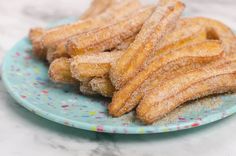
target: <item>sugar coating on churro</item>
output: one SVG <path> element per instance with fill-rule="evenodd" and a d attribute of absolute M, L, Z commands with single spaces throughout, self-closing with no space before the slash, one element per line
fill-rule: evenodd
<path fill-rule="evenodd" d="M 149 82 L 151 81 L 150 78 L 155 80 L 156 78 L 164 75 L 169 72 L 176 70 L 179 68 L 184 67 L 190 64 L 193 64 L 193 67 L 198 64 L 207 63 L 214 60 L 221 58 L 223 53 L 223 49 L 221 45 L 218 41 L 204 41 L 204 42 L 187 46 L 181 49 L 175 51 L 171 51 L 166 53 L 162 56 L 156 56 L 156 59 L 143 70 L 139 73 L 118 91 L 114 95 L 111 103 L 109 106 L 109 113 L 114 116 L 119 116 L 130 111 L 137 105 L 139 101 L 143 94 L 137 96 L 137 93 L 134 91 L 140 88 L 149 78 Z M 153 83 L 146 83 L 149 85 L 153 86 Z M 134 97 L 138 99 L 135 102 Z"/>
<path fill-rule="evenodd" d="M 115 89 L 110 80 L 108 77 L 104 77 L 106 78 L 93 78 L 89 83 L 91 86 L 93 91 L 97 92 L 97 93 L 106 97 L 112 97 L 113 93 L 114 93 Z"/>
<path fill-rule="evenodd" d="M 116 3 L 110 7 L 103 13 L 95 17 L 84 20 L 80 20 L 76 22 L 69 24 L 63 25 L 45 30 L 43 34 L 40 37 L 40 39 L 33 43 L 33 51 L 35 55 L 41 57 L 39 58 L 45 59 L 46 57 L 48 48 L 54 47 L 57 43 L 62 41 L 63 40 L 67 40 L 68 38 L 80 33 L 88 31 L 108 24 L 109 23 L 114 22 L 118 19 L 129 14 L 142 6 L 138 0 L 128 0 L 117 3 Z"/>
<path fill-rule="evenodd" d="M 174 28 L 181 14 L 184 9 L 184 5 L 179 2 L 168 1 L 162 5 L 163 2 L 161 1 L 152 15 L 144 24 L 141 30 L 137 36 L 135 40 L 122 56 L 112 66 L 110 73 L 110 77 L 112 82 L 114 86 L 118 89 L 123 85 L 138 72 L 139 72 L 144 64 L 145 60 L 154 53 L 154 52 L 158 47 L 158 42 L 169 32 Z"/>
<path fill-rule="evenodd" d="M 235 91 L 236 87 L 236 80 L 235 82 L 236 74 L 236 62 L 235 58 L 229 58 L 224 61 L 217 62 L 212 65 L 207 66 L 201 69 L 196 70 L 179 76 L 166 82 L 166 83 L 152 90 L 145 95 L 137 109 L 138 118 L 144 122 L 148 123 L 152 123 L 156 120 L 162 117 L 180 105 L 187 101 L 193 100 L 201 97 L 218 93 L 222 93 L 231 91 Z"/>
<path fill-rule="evenodd" d="M 110 63 L 117 59 L 118 58 L 122 55 L 123 51 L 117 51 L 115 52 L 106 52 L 94 54 L 83 55 L 72 58 L 73 61 L 72 62 L 73 64 L 80 63 L 96 63 L 94 64 L 99 63 Z"/>
<path fill-rule="evenodd" d="M 62 58 L 64 57 L 57 59 L 50 64 L 48 72 L 49 78 L 54 82 L 58 83 L 71 84 L 77 83 L 79 82 L 70 75 L 72 75 L 70 69 L 70 60 L 67 58 Z"/>
<path fill-rule="evenodd" d="M 111 49 L 117 46 L 124 41 L 129 38 L 135 35 L 141 28 L 146 19 L 150 16 L 153 11 L 154 7 L 152 6 L 149 6 L 142 8 L 132 14 L 127 16 L 116 22 L 110 25 L 85 33 L 75 36 L 68 41 L 67 48 L 67 52 L 70 56 L 74 57 L 74 56 L 88 53 L 92 53 L 99 52 Z"/>
<path fill-rule="evenodd" d="M 226 53 L 231 53 L 233 49 L 232 45 L 233 45 L 234 38 L 234 34 L 232 30 L 227 26 L 219 21 L 213 19 L 202 17 L 196 17 L 194 18 L 187 18 L 184 20 L 191 20 L 191 22 L 197 24 L 195 25 L 200 25 L 204 26 L 207 32 L 208 38 L 211 39 L 220 40 L 222 43 L 224 47 Z"/>
<path fill-rule="evenodd" d="M 118 51 L 114 52 L 106 52 L 95 54 L 83 55 L 72 58 L 71 61 L 70 70 L 71 68 L 72 77 L 76 78 L 78 80 L 83 81 L 87 79 L 91 79 L 94 77 L 103 77 L 108 75 L 110 69 L 111 63 L 118 59 L 123 52 L 121 51 Z"/>

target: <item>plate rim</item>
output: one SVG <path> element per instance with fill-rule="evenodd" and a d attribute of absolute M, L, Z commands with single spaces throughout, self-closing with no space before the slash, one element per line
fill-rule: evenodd
<path fill-rule="evenodd" d="M 170 132 L 188 129 L 197 127 L 201 126 L 215 122 L 232 115 L 232 114 L 236 113 L 236 105 L 228 109 L 224 112 L 222 112 L 214 113 L 205 118 L 200 122 L 196 123 L 192 121 L 193 122 L 181 123 L 181 124 L 178 128 L 175 126 L 171 124 L 168 126 L 156 126 L 148 125 L 150 126 L 141 125 L 137 127 L 119 126 L 105 125 L 90 123 L 82 122 L 80 121 L 70 120 L 64 117 L 59 116 L 41 109 L 37 107 L 30 103 L 30 101 L 21 98 L 19 94 L 18 95 L 11 86 L 11 82 L 7 79 L 7 71 L 9 64 L 9 62 L 13 62 L 11 60 L 11 54 L 15 52 L 15 49 L 23 43 L 21 42 L 29 42 L 28 38 L 24 37 L 15 44 L 14 45 L 11 49 L 6 52 L 3 58 L 1 72 L 3 83 L 7 91 L 16 101 L 19 104 L 28 110 L 32 112 L 37 115 L 54 122 L 67 126 L 81 129 L 90 131 L 107 133 L 128 134 L 150 134 L 159 133 Z M 102 129 L 100 128 L 102 125 Z"/>

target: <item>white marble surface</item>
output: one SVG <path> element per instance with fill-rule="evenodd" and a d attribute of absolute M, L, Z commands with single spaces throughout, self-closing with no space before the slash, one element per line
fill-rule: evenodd
<path fill-rule="evenodd" d="M 222 121 L 195 129 L 178 132 L 152 135 L 115 135 L 94 133 L 76 129 L 70 128 L 50 122 L 31 113 L 18 105 L 7 93 L 1 82 L 0 83 L 0 156 L 55 156 L 53 155 L 61 156 L 120 156 L 118 155 L 155 156 L 161 155 L 170 156 L 174 155 L 187 156 L 212 156 L 236 156 L 236 137 L 235 133 L 236 129 L 236 116 L 230 117 Z M 37 26 L 44 26 L 50 22 L 64 18 L 74 16 L 78 16 L 83 9 L 85 9 L 89 2 L 84 0 L 50 0 L 52 1 L 44 0 L 37 1 L 33 0 L 0 0 L 0 58 L 2 58 L 5 52 L 18 40 L 27 34 L 30 27 Z M 185 15 L 202 15 L 219 19 L 236 29 L 236 0 L 186 0 L 188 8 Z"/>

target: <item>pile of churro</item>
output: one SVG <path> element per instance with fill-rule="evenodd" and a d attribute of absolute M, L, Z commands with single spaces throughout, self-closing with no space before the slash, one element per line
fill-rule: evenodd
<path fill-rule="evenodd" d="M 111 116 L 118 117 L 135 110 L 137 119 L 146 124 L 150 124 L 162 118 L 175 109 L 186 102 L 214 94 L 236 91 L 236 37 L 230 28 L 224 24 L 216 20 L 203 17 L 181 17 L 185 7 L 183 2 L 176 0 L 160 0 L 156 4 L 144 6 L 137 0 L 94 0 L 89 8 L 82 16 L 79 20 L 73 23 L 47 29 L 39 28 L 30 29 L 29 37 L 32 43 L 33 50 L 33 54 L 40 59 L 48 61 L 50 65 L 48 73 L 51 80 L 56 83 L 79 85 L 79 88 L 82 93 L 88 95 L 100 95 L 113 98 L 111 102 L 108 106 L 108 111 Z"/>

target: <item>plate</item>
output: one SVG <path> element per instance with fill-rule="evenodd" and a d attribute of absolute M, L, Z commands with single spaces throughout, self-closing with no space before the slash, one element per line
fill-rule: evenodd
<path fill-rule="evenodd" d="M 64 125 L 87 130 L 101 132 L 127 134 L 133 134 L 156 133 L 175 131 L 180 130 L 197 127 L 203 125 L 219 120 L 231 115 L 236 112 L 236 94 L 228 94 L 209 97 L 186 104 L 173 112 L 163 119 L 151 125 L 144 125 L 135 119 L 135 115 L 133 112 L 119 118 L 113 118 L 107 115 L 107 105 L 110 101 L 110 99 L 99 97 L 90 97 L 80 94 L 75 86 L 69 86 L 52 83 L 49 79 L 47 74 L 48 66 L 47 64 L 33 57 L 31 51 L 31 44 L 27 38 L 23 38 L 8 52 L 6 54 L 2 68 L 2 78 L 7 90 L 18 103 L 35 114 L 50 120 Z M 63 22 L 57 22 L 61 24 Z"/>

